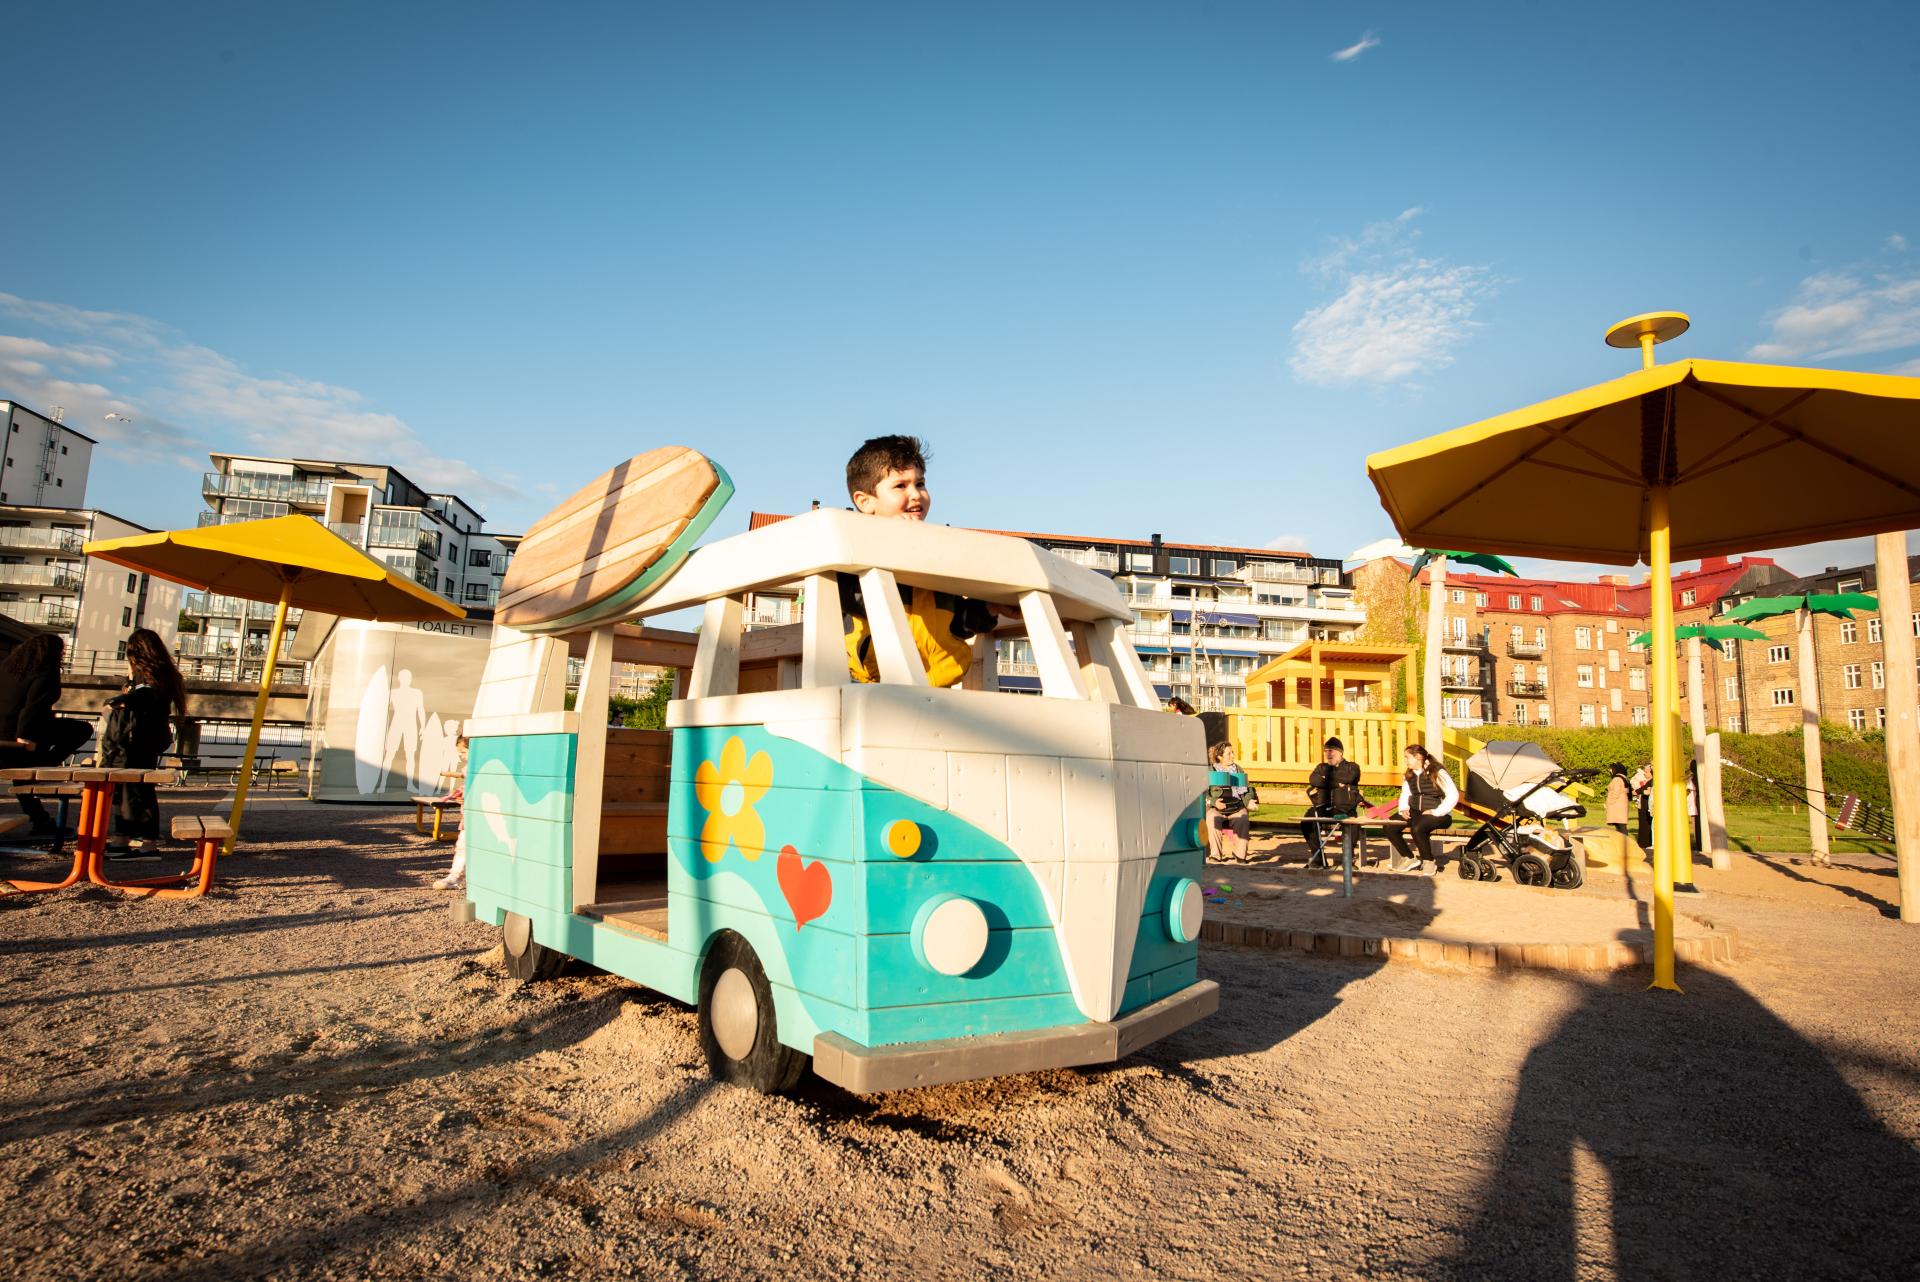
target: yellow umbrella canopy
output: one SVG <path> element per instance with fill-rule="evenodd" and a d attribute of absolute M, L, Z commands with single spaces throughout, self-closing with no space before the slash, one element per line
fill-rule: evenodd
<path fill-rule="evenodd" d="M 1920 527 L 1920 378 L 1686 359 L 1664 364 L 1369 457 L 1367 469 L 1398 532 L 1409 544 L 1631 565 L 1649 553 L 1649 488 L 1665 483 L 1670 494 L 1672 558 L 1685 559 Z"/>
<path fill-rule="evenodd" d="M 308 516 L 292 516 L 130 536 L 85 544 L 87 555 L 201 590 L 248 599 L 278 602 L 285 594 L 290 608 L 314 610 L 352 618 L 393 621 L 463 618 L 465 611 L 358 549 Z"/>
<path fill-rule="evenodd" d="M 306 515 L 291 516 L 87 542 L 86 554 L 124 567 L 218 594 L 277 603 L 250 731 L 236 787 L 226 851 L 230 853 L 239 832 L 288 610 L 297 608 L 362 619 L 408 621 L 466 617 L 464 610 L 375 560 Z"/>

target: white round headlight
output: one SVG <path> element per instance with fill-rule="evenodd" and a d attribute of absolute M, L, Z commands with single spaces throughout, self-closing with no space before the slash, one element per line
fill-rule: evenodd
<path fill-rule="evenodd" d="M 932 970 L 947 976 L 960 976 L 972 969 L 984 956 L 989 940 L 989 923 L 979 904 L 959 895 L 941 895 L 929 900 L 916 915 L 913 931 L 913 945 L 917 958 Z"/>

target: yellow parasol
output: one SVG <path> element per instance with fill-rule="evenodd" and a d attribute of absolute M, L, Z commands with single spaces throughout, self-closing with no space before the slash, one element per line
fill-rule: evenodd
<path fill-rule="evenodd" d="M 289 608 L 312 610 L 359 619 L 403 621 L 466 617 L 464 610 L 370 557 L 308 516 L 292 516 L 146 534 L 86 543 L 87 555 L 204 591 L 277 604 L 230 823 L 237 838 Z"/>
<path fill-rule="evenodd" d="M 1644 368 L 1633 374 L 1369 457 L 1368 471 L 1401 538 L 1411 545 L 1628 564 L 1644 558 L 1650 567 L 1653 634 L 1673 638 L 1672 560 L 1920 527 L 1920 378 L 1702 360 L 1655 365 L 1652 347 L 1685 331 L 1690 322 L 1680 313 L 1650 313 L 1620 322 L 1606 336 L 1610 345 L 1641 348 Z M 1655 987 L 1672 988 L 1673 868 L 1685 838 L 1684 788 L 1678 768 L 1677 667 L 1670 643 L 1652 646 L 1656 795 L 1662 809 L 1655 850 Z"/>

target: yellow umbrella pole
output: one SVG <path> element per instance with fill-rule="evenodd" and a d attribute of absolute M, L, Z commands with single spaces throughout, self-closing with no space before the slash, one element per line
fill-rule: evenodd
<path fill-rule="evenodd" d="M 1666 486 L 1655 486 L 1649 489 L 1649 562 L 1651 571 L 1653 695 L 1655 833 L 1653 857 L 1654 881 L 1654 988 L 1680 991 L 1674 977 L 1674 875 L 1677 836 L 1685 822 L 1683 803 L 1676 816 L 1672 786 L 1676 778 L 1678 743 L 1675 703 L 1677 681 L 1671 577 L 1671 543 L 1669 494 Z"/>
<path fill-rule="evenodd" d="M 256 698 L 250 731 L 236 788 L 234 802 L 229 821 L 231 833 L 222 852 L 223 856 L 231 854 L 238 837 L 268 703 L 279 650 L 282 644 L 293 584 L 290 580 L 284 587 L 277 603 L 267 653 L 265 657 L 259 690 Z"/>
<path fill-rule="evenodd" d="M 1675 659 L 1673 664 L 1672 713 L 1675 742 L 1675 769 L 1671 790 L 1671 804 L 1680 819 L 1681 839 L 1675 849 L 1675 856 L 1672 862 L 1676 887 L 1683 887 L 1690 892 L 1694 892 L 1692 850 L 1692 828 L 1686 814 L 1688 765 L 1694 758 L 1684 747 L 1688 739 L 1684 732 L 1686 724 L 1680 692 L 1678 650 L 1677 643 L 1670 639 L 1669 644 L 1675 646 Z"/>

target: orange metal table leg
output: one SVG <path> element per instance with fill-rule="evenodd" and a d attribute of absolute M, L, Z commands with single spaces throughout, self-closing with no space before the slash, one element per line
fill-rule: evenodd
<path fill-rule="evenodd" d="M 12 890 L 0 891 L 0 895 L 15 893 L 38 893 L 63 889 L 76 885 L 81 881 L 88 868 L 87 848 L 82 838 L 89 821 L 89 803 L 91 794 L 83 789 L 79 818 L 77 822 L 73 865 L 65 879 L 58 882 L 48 882 L 9 880 L 5 883 Z"/>
<path fill-rule="evenodd" d="M 203 837 L 197 842 L 194 863 L 186 875 L 135 883 L 121 883 L 117 888 L 135 897 L 149 897 L 165 899 L 199 897 L 205 895 L 212 883 L 218 857 L 225 839 L 216 837 Z M 190 883 L 171 887 L 156 883 L 167 881 Z"/>
<path fill-rule="evenodd" d="M 174 886 L 191 880 L 202 871 L 203 857 L 197 848 L 195 862 L 186 873 L 118 881 L 105 877 L 104 854 L 109 837 L 112 808 L 113 784 L 108 782 L 86 784 L 83 796 L 83 813 L 87 807 L 84 798 L 94 798 L 92 810 L 93 823 L 86 835 L 89 850 L 88 877 L 95 884 L 137 896 L 158 894 L 156 888 Z"/>

